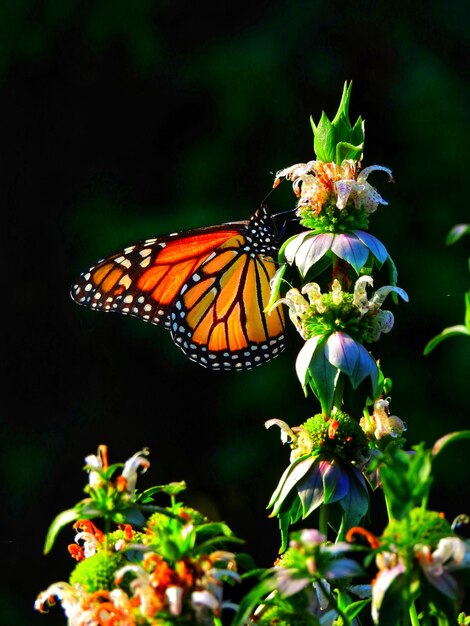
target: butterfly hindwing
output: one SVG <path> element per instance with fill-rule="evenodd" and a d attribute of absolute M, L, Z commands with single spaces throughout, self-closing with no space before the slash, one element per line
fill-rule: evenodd
<path fill-rule="evenodd" d="M 266 362 L 279 354 L 284 348 L 284 320 L 281 309 L 276 309 L 269 315 L 263 311 L 270 298 L 270 281 L 274 274 L 276 267 L 274 259 L 265 255 L 252 255 L 248 252 L 241 253 L 234 249 L 227 248 L 215 252 L 203 263 L 184 286 L 171 314 L 171 334 L 176 344 L 193 360 L 206 367 L 227 370 L 246 370 Z"/>

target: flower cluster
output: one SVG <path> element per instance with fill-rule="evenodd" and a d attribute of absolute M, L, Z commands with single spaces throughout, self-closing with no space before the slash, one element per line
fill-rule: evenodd
<path fill-rule="evenodd" d="M 289 462 L 266 507 L 278 520 L 281 540 L 277 558 L 271 568 L 256 568 L 246 556 L 227 550 L 226 544 L 241 542 L 223 522 L 212 522 L 176 498 L 186 485 L 180 482 L 156 486 L 139 493 L 136 487 L 138 473 L 149 469 L 148 449 L 140 450 L 125 463 L 109 465 L 106 446 L 99 446 L 97 454 L 86 457 L 86 498 L 56 517 L 47 534 L 45 552 L 50 550 L 59 531 L 71 523 L 76 534 L 68 549 L 75 565 L 67 581 L 52 584 L 38 596 L 35 606 L 41 613 L 60 601 L 70 626 L 222 626 L 223 609 L 234 610 L 231 626 L 359 626 L 365 608 L 377 626 L 449 624 L 470 624 L 470 619 L 461 612 L 465 580 L 470 571 L 470 542 L 459 534 L 460 526 L 470 521 L 464 513 L 451 525 L 441 513 L 428 509 L 434 459 L 451 442 L 470 438 L 470 431 L 456 432 L 441 437 L 430 450 L 423 444 L 405 450 L 406 423 L 390 412 L 391 382 L 366 346 L 377 342 L 394 327 L 394 313 L 381 307 L 388 296 L 408 302 L 407 293 L 397 285 L 397 270 L 383 243 L 367 232 L 370 216 L 386 201 L 367 180 L 373 171 L 383 171 L 393 180 L 390 168 L 376 165 L 363 168 L 364 124 L 360 116 L 353 126 L 348 115 L 351 85 L 345 84 L 339 110 L 331 122 L 323 111 L 319 124 L 312 123 L 315 159 L 277 171 L 274 188 L 284 179 L 292 182 L 301 231 L 285 241 L 279 250 L 279 267 L 271 283 L 272 295 L 267 311 L 283 305 L 303 342 L 296 360 L 296 372 L 306 395 L 311 391 L 320 404 L 320 411 L 296 427 L 276 418 L 265 422 L 265 427 L 279 426 L 282 442 L 290 446 Z M 374 533 L 362 526 L 369 520 L 371 491 L 383 495 L 388 520 L 382 533 Z M 255 579 L 255 584 L 237 605 L 226 599 L 226 588 L 242 580 Z M 374 270 L 388 269 L 388 284 L 371 293 Z M 316 517 L 308 529 L 299 530 L 296 523 Z M 156 495 L 171 499 L 168 506 L 154 504 Z M 434 339 L 438 342 L 456 332 L 454 328 Z M 241 562 L 252 567 L 241 576 Z M 468 334 L 469 323 L 457 332 Z"/>
<path fill-rule="evenodd" d="M 274 187 L 277 187 L 283 178 L 292 182 L 295 195 L 298 199 L 297 212 L 304 226 L 324 232 L 359 227 L 367 227 L 367 215 L 376 211 L 379 204 L 385 205 L 389 204 L 381 196 L 367 181 L 368 176 L 375 170 L 385 171 L 393 181 L 391 170 L 387 167 L 375 165 L 368 167 L 361 171 L 357 162 L 349 159 L 344 161 L 339 165 L 333 162 L 311 161 L 307 163 L 301 163 L 282 169 L 276 173 Z"/>
<path fill-rule="evenodd" d="M 405 585 L 418 587 L 417 583 L 427 583 L 431 586 L 428 592 L 436 605 L 435 614 L 448 615 L 453 604 L 457 606 L 462 604 L 464 585 L 458 574 L 470 568 L 470 542 L 456 535 L 442 513 L 414 507 L 403 519 L 391 520 L 379 539 L 361 527 L 348 530 L 347 539 L 352 542 L 357 535 L 365 535 L 374 553 L 377 572 L 372 584 L 372 617 L 375 624 L 380 624 L 380 617 L 383 606 L 387 605 L 387 610 L 390 614 L 390 598 L 393 603 L 397 618 L 403 607 L 404 593 L 397 594 L 397 589 L 403 591 Z"/>
<path fill-rule="evenodd" d="M 329 543 L 324 535 L 316 529 L 305 529 L 291 533 L 288 548 L 277 560 L 274 567 L 263 572 L 260 582 L 242 602 L 233 626 L 240 626 L 244 624 L 258 624 L 262 626 L 317 626 L 331 624 L 339 617 L 347 618 L 345 613 L 347 600 L 352 596 L 360 598 L 371 595 L 369 587 L 360 585 L 350 586 L 351 579 L 363 575 L 364 571 L 358 562 L 345 554 L 354 552 L 355 546 L 345 542 Z M 354 609 L 358 612 L 370 600 L 358 600 Z"/>
<path fill-rule="evenodd" d="M 297 288 L 290 289 L 283 298 L 279 299 L 273 306 L 288 305 L 290 319 L 305 342 L 298 355 L 296 366 L 297 375 L 304 389 L 309 385 L 320 401 L 324 412 L 329 415 L 333 406 L 335 387 L 340 373 L 349 378 L 353 388 L 357 388 L 365 379 L 369 377 L 371 388 L 370 396 L 376 398 L 379 375 L 379 367 L 362 343 L 377 341 L 383 333 L 389 333 L 393 326 L 394 318 L 391 311 L 381 309 L 384 299 L 391 293 L 398 294 L 403 300 L 408 301 L 408 297 L 405 291 L 398 287 L 390 286 L 381 287 L 368 299 L 366 287 L 374 285 L 371 276 L 362 276 L 356 280 L 353 293 L 344 291 L 339 280 L 333 279 L 330 292 L 322 293 L 318 283 L 307 283 L 300 292 Z"/>
<path fill-rule="evenodd" d="M 382 448 L 389 443 L 390 439 L 399 440 L 403 433 L 407 429 L 407 425 L 398 416 L 390 415 L 389 407 L 390 403 L 390 399 L 379 399 L 375 402 L 372 414 L 365 411 L 359 422 L 369 441 L 375 447 Z"/>
<path fill-rule="evenodd" d="M 369 498 L 366 481 L 361 470 L 366 464 L 368 456 L 368 449 L 366 436 L 356 421 L 344 412 L 338 411 L 328 418 L 319 413 L 298 427 L 291 428 L 281 420 L 270 420 L 264 425 L 268 428 L 276 424 L 281 430 L 281 441 L 289 443 L 292 449 L 289 464 L 272 495 L 268 508 L 272 508 L 271 516 L 278 516 L 281 532 L 281 552 L 286 548 L 289 526 L 309 516 L 320 507 L 339 505 L 342 530 L 339 535 L 362 520 L 368 510 Z"/>
<path fill-rule="evenodd" d="M 136 471 L 138 467 L 148 468 L 149 464 L 142 451 L 130 458 L 117 478 L 112 481 L 105 446 L 100 446 L 98 454 L 86 458 L 89 480 L 88 490 L 102 497 L 106 490 L 108 511 L 119 514 L 115 507 L 120 502 L 117 496 L 125 486 L 135 508 L 151 513 L 140 530 L 135 530 L 130 523 L 119 523 L 116 530 L 103 532 L 89 518 L 78 519 L 73 526 L 76 531 L 75 542 L 69 546 L 70 555 L 77 561 L 68 581 L 54 583 L 38 595 L 35 606 L 38 611 L 44 612 L 59 601 L 71 626 L 131 626 L 185 623 L 217 624 L 224 608 L 236 609 L 236 605 L 223 599 L 224 583 L 232 584 L 240 581 L 235 553 L 222 549 L 225 543 L 238 541 L 225 524 L 210 522 L 200 513 L 175 501 L 175 495 L 185 487 L 177 483 L 152 488 L 140 494 L 136 490 Z M 171 495 L 172 504 L 168 507 L 159 507 L 148 504 L 157 492 Z M 98 503 L 93 498 L 86 501 L 87 511 Z M 84 511 L 83 506 L 76 505 L 74 511 Z"/>

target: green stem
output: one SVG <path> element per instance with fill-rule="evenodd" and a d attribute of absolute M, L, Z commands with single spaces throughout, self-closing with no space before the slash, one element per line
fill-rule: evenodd
<path fill-rule="evenodd" d="M 333 409 L 341 410 L 342 405 L 343 401 L 344 389 L 344 373 L 339 372 L 336 383 L 334 392 L 333 403 Z"/>
<path fill-rule="evenodd" d="M 415 604 L 416 603 L 412 602 L 409 609 L 409 613 L 412 626 L 420 626 L 420 622 L 416 608 Z"/>
<path fill-rule="evenodd" d="M 323 504 L 319 506 L 319 529 L 320 533 L 324 535 L 327 539 L 328 533 L 328 514 L 327 505 Z"/>
<path fill-rule="evenodd" d="M 328 590 L 321 579 L 317 579 L 318 586 L 319 586 L 323 593 L 329 600 L 334 609 L 343 620 L 343 626 L 351 626 L 350 620 L 344 612 L 340 609 L 334 593 Z"/>
<path fill-rule="evenodd" d="M 111 526 L 111 521 L 108 517 L 104 517 L 104 551 L 106 552 L 108 549 L 108 536 L 110 532 Z"/>

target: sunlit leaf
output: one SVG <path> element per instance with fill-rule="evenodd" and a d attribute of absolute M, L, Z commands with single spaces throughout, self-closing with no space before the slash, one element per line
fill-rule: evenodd
<path fill-rule="evenodd" d="M 470 234 L 470 224 L 464 223 L 460 223 L 462 224 L 457 224 L 452 227 L 448 233 L 445 241 L 446 245 L 451 245 L 455 243 L 459 240 L 464 236 Z"/>
<path fill-rule="evenodd" d="M 446 339 L 455 336 L 470 336 L 470 329 L 465 326 L 460 324 L 445 328 L 442 332 L 430 340 L 426 345 L 423 352 L 424 355 L 428 355 L 436 346 Z"/>
<path fill-rule="evenodd" d="M 66 526 L 78 520 L 81 516 L 81 512 L 75 508 L 64 511 L 57 515 L 49 527 L 46 538 L 44 548 L 44 554 L 49 553 L 53 545 L 58 534 L 64 526 Z"/>
<path fill-rule="evenodd" d="M 268 508 L 274 507 L 270 517 L 277 515 L 285 499 L 296 484 L 310 469 L 315 461 L 315 458 L 310 455 L 301 457 L 289 465 L 286 471 L 281 478 L 279 485 L 272 497 Z"/>
<path fill-rule="evenodd" d="M 470 439 L 470 430 L 466 430 L 464 431 L 458 431 L 447 434 L 437 440 L 434 444 L 432 448 L 432 455 L 437 456 L 442 450 L 446 448 L 448 444 L 456 442 L 461 440 Z"/>

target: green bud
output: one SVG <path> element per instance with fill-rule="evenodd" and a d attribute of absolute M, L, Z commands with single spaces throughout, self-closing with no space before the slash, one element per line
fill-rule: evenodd
<path fill-rule="evenodd" d="M 454 535 L 450 524 L 439 512 L 424 510 L 420 508 L 415 508 L 410 511 L 409 515 L 399 520 L 392 519 L 389 523 L 384 532 L 382 538 L 397 546 L 399 551 L 401 547 L 412 547 L 420 544 L 430 546 L 431 549 L 435 549 L 441 539 Z"/>
<path fill-rule="evenodd" d="M 78 563 L 70 575 L 70 584 L 74 585 L 78 583 L 89 593 L 101 590 L 112 590 L 115 586 L 115 574 L 118 569 L 124 565 L 124 558 L 122 554 L 118 553 L 111 553 L 102 551 L 95 554 Z"/>
<path fill-rule="evenodd" d="M 334 162 L 340 165 L 345 158 L 357 161 L 361 160 L 364 144 L 364 124 L 360 115 L 353 127 L 349 119 L 349 104 L 352 86 L 351 81 L 348 87 L 347 80 L 344 85 L 341 101 L 337 113 L 331 122 L 323 110 L 319 123 L 316 126 L 311 116 L 310 120 L 314 136 L 314 149 L 317 160 L 325 162 Z"/>

